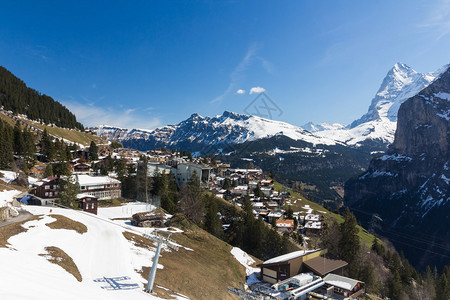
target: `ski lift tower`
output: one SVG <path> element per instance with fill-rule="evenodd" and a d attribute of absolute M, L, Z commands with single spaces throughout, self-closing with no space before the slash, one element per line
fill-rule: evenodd
<path fill-rule="evenodd" d="M 151 235 L 144 234 L 144 237 L 156 242 L 157 243 L 157 247 L 151 270 L 149 274 L 148 281 L 147 285 L 145 289 L 145 292 L 149 293 L 153 293 L 153 288 L 156 272 L 162 244 L 166 244 L 168 247 L 177 251 L 179 247 L 176 243 L 169 239 L 171 234 L 166 238 L 162 236 L 157 234 Z"/>

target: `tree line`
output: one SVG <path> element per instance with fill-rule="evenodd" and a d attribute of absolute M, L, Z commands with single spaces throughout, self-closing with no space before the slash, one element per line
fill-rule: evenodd
<path fill-rule="evenodd" d="M 83 125 L 77 121 L 75 115 L 68 110 L 65 106 L 48 96 L 28 87 L 24 82 L 15 76 L 5 68 L 0 65 L 0 105 L 6 110 L 11 111 L 16 114 L 25 114 L 30 120 L 40 121 L 46 124 L 54 124 L 57 126 L 65 128 L 73 128 L 83 130 Z"/>

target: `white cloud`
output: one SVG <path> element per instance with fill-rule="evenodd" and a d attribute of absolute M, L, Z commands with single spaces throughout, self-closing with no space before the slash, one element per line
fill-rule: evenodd
<path fill-rule="evenodd" d="M 251 88 L 249 93 L 251 94 L 256 93 L 261 93 L 267 91 L 262 87 L 256 86 L 258 87 L 253 87 Z"/>
<path fill-rule="evenodd" d="M 85 104 L 74 101 L 63 101 L 63 104 L 76 115 L 78 121 L 80 121 L 83 125 L 88 126 L 109 125 L 124 128 L 154 129 L 159 126 L 161 126 L 161 122 L 157 117 L 149 118 L 148 114 L 139 114 L 140 110 L 133 108 L 128 109 L 97 106 L 92 103 L 88 104 Z"/>
<path fill-rule="evenodd" d="M 245 94 L 245 90 L 241 89 L 238 89 L 236 92 L 236 94 Z"/>

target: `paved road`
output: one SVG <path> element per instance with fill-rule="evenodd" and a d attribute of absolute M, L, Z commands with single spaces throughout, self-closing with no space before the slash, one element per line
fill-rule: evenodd
<path fill-rule="evenodd" d="M 11 224 L 16 223 L 29 219 L 32 215 L 32 214 L 26 211 L 19 211 L 19 215 L 17 217 L 13 217 L 4 222 L 0 222 L 0 228 Z"/>

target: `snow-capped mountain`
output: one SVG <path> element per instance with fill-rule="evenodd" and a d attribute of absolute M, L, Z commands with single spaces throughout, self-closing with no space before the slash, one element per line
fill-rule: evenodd
<path fill-rule="evenodd" d="M 433 73 L 419 73 L 403 63 L 396 63 L 392 69 L 388 72 L 375 96 L 372 101 L 367 113 L 344 128 L 324 128 L 320 130 L 312 132 L 321 137 L 333 138 L 348 145 L 360 146 L 362 142 L 369 140 L 379 141 L 384 144 L 390 144 L 393 142 L 397 123 L 397 113 L 400 106 L 403 102 L 417 94 L 431 83 L 445 68 L 442 68 Z"/>
<path fill-rule="evenodd" d="M 206 146 L 215 145 L 218 152 L 225 147 L 233 144 L 237 144 L 280 135 L 286 136 L 294 140 L 302 140 L 313 144 L 336 145 L 336 141 L 327 137 L 318 137 L 312 133 L 301 128 L 284 122 L 266 119 L 261 117 L 241 114 L 226 111 L 222 114 L 214 117 L 203 117 L 198 114 L 193 114 L 187 119 L 175 125 L 170 125 L 156 129 L 152 131 L 147 131 L 135 129 L 123 129 L 104 125 L 91 129 L 101 136 L 111 140 L 117 140 L 128 146 L 143 150 L 159 147 L 181 148 L 193 151 L 200 151 Z"/>
<path fill-rule="evenodd" d="M 371 160 L 368 170 L 360 176 L 347 181 L 345 188 L 345 200 L 347 204 L 361 212 L 369 211 L 378 214 L 383 220 L 383 227 L 403 230 L 412 235 L 421 233 L 428 237 L 427 251 L 415 251 L 416 259 L 422 267 L 428 265 L 444 265 L 449 263 L 450 243 L 450 192 L 449 186 L 450 180 L 450 134 L 450 66 L 445 70 L 430 85 L 403 103 L 398 111 L 398 123 L 394 141 L 385 155 L 376 157 Z M 442 248 L 433 249 L 434 241 L 439 242 Z M 436 257 L 433 252 L 441 253 L 443 257 Z M 405 243 L 401 239 L 398 243 Z M 370 223 L 370 218 L 365 220 Z M 415 252 L 408 249 L 410 253 Z"/>

